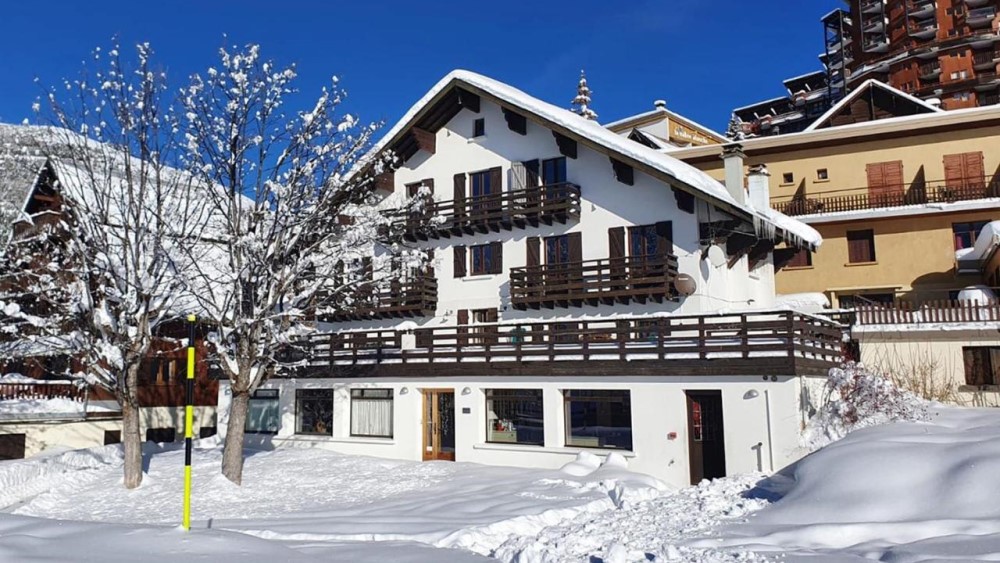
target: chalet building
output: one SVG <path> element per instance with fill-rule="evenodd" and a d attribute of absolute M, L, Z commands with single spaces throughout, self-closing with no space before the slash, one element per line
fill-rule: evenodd
<path fill-rule="evenodd" d="M 655 100 L 654 109 L 610 123 L 604 124 L 607 129 L 654 149 L 724 144 L 728 142 L 726 137 L 675 112 L 668 109 L 665 100 Z"/>
<path fill-rule="evenodd" d="M 841 327 L 824 319 L 774 307 L 774 244 L 811 253 L 822 243 L 814 229 L 769 208 L 766 177 L 744 175 L 739 150 L 727 155 L 725 184 L 657 150 L 490 78 L 457 70 L 437 83 L 388 133 L 375 150 L 392 149 L 401 165 L 384 183 L 388 194 L 429 194 L 425 213 L 399 218 L 411 243 L 433 255 L 432 268 L 410 272 L 389 291 L 324 323 L 308 343 L 309 368 L 282 372 L 254 394 L 247 428 L 257 440 L 276 444 L 324 447 L 347 453 L 416 460 L 458 460 L 510 466 L 560 467 L 582 452 L 621 453 L 632 468 L 678 484 L 750 470 L 773 470 L 796 458 L 800 427 L 813 409 L 817 386 L 841 355 Z M 225 412 L 228 388 L 222 383 L 219 412 Z M 621 128 L 641 130 L 643 123 L 626 123 Z M 655 119 L 676 119 L 656 110 Z"/>
<path fill-rule="evenodd" d="M 947 399 L 989 405 L 997 396 L 966 385 L 978 379 L 970 375 L 961 354 L 964 346 L 995 346 L 1000 344 L 1000 320 L 993 311 L 999 279 L 994 270 L 957 266 L 955 252 L 972 247 L 984 225 L 1000 216 L 1000 107 L 985 107 L 945 112 L 912 96 L 873 81 L 856 90 L 800 133 L 742 141 L 746 167 L 768 167 L 772 207 L 817 229 L 825 240 L 822 253 L 796 252 L 775 274 L 778 294 L 822 293 L 831 306 L 855 311 L 854 338 L 859 342 L 861 359 L 890 373 L 934 380 L 934 387 L 958 392 Z M 726 177 L 720 146 L 672 150 L 671 155 L 719 179 Z"/>
<path fill-rule="evenodd" d="M 6 335 L 0 344 L 9 359 L 0 363 L 0 459 L 27 457 L 54 446 L 77 448 L 119 442 L 121 437 L 121 413 L 112 393 L 102 388 L 81 386 L 69 381 L 66 374 L 84 370 L 71 341 L 55 339 L 30 341 Z M 53 259 L 61 242 L 60 224 L 63 213 L 61 199 L 54 187 L 59 169 L 47 157 L 54 147 L 43 147 L 37 129 L 0 124 L 0 228 L 8 229 L 4 245 L 30 244 L 39 240 L 37 268 Z M 186 364 L 186 338 L 188 331 L 184 320 L 163 325 L 159 339 L 140 373 L 139 399 L 141 406 L 140 430 L 150 442 L 171 442 L 183 435 Z M 215 433 L 218 380 L 209 374 L 204 326 L 197 329 L 196 351 L 198 359 L 195 388 L 195 435 L 207 436 Z M 53 402 L 63 401 L 55 410 L 51 410 Z M 39 306 L 21 302 L 22 308 Z M 32 314 L 45 315 L 44 309 Z"/>

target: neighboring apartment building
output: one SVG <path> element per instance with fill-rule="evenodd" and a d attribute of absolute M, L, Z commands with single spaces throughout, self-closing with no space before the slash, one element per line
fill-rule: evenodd
<path fill-rule="evenodd" d="M 1000 100 L 1000 82 L 997 71 L 1000 60 L 1000 0 L 849 0 L 850 20 L 853 24 L 846 28 L 851 36 L 852 60 L 846 65 L 848 89 L 852 89 L 866 80 L 874 78 L 923 99 L 939 99 L 942 107 L 947 110 L 998 104 Z"/>
<path fill-rule="evenodd" d="M 986 402 L 996 399 L 967 387 L 960 343 L 973 341 L 988 345 L 1000 341 L 998 320 L 968 309 L 994 302 L 989 291 L 965 291 L 970 286 L 998 284 L 996 275 L 956 268 L 955 251 L 971 246 L 985 223 L 1000 217 L 1000 106 L 945 112 L 871 81 L 865 90 L 875 89 L 884 101 L 874 113 L 860 88 L 801 133 L 742 141 L 748 167 L 766 166 L 770 174 L 773 207 L 817 228 L 825 240 L 822 253 L 791 252 L 780 262 L 776 282 L 779 294 L 822 292 L 834 307 L 857 309 L 854 336 L 861 344 L 861 357 L 897 373 L 924 370 L 933 365 L 938 382 L 963 391 L 960 400 Z M 721 146 L 673 150 L 671 154 L 721 180 L 725 175 Z M 892 108 L 923 112 L 892 118 Z"/>
<path fill-rule="evenodd" d="M 825 320 L 774 308 L 773 248 L 776 243 L 814 251 L 821 241 L 813 229 L 770 209 L 763 177 L 750 178 L 749 194 L 741 166 L 731 166 L 728 186 L 656 150 L 487 77 L 458 70 L 443 79 L 408 112 L 378 147 L 394 150 L 401 166 L 385 181 L 390 193 L 431 193 L 427 213 L 400 218 L 412 243 L 434 255 L 433 267 L 417 271 L 361 311 L 343 313 L 311 339 L 310 368 L 278 374 L 253 396 L 248 430 L 265 442 L 326 447 L 347 453 L 416 460 L 458 460 L 511 466 L 560 467 L 582 452 L 621 453 L 632 468 L 680 485 L 730 473 L 779 468 L 797 456 L 799 429 L 816 405 L 810 402 L 827 371 L 840 358 L 841 329 Z M 223 383 L 219 408 L 229 400 Z"/>
<path fill-rule="evenodd" d="M 85 371 L 69 344 L 54 337 L 42 342 L 16 338 L 20 333 L 0 338 L 7 360 L 0 363 L 0 459 L 30 456 L 50 447 L 84 447 L 119 442 L 121 435 L 120 410 L 111 392 L 95 386 L 81 386 L 69 380 L 69 373 Z M 59 148 L 43 147 L 38 129 L 0 124 L 0 228 L 6 229 L 4 245 L 16 245 L 29 240 L 39 240 L 39 267 L 58 257 L 57 246 L 66 240 L 60 234 L 63 211 L 61 198 L 54 187 L 59 181 L 58 172 L 46 155 Z M 186 323 L 180 319 L 164 326 L 151 354 L 141 369 L 138 393 L 141 410 L 140 430 L 148 441 L 171 442 L 183 434 L 185 390 Z M 215 433 L 218 380 L 209 375 L 205 329 L 202 325 L 197 332 L 196 349 L 198 358 L 194 398 L 196 435 L 207 436 Z M 22 307 L 42 307 L 28 297 Z M 16 283 L 8 271 L 2 283 Z M 44 317 L 45 311 L 40 308 L 36 314 Z"/>

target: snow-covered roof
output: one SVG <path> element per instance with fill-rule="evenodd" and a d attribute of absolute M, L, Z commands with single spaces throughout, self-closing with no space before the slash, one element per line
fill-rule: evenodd
<path fill-rule="evenodd" d="M 411 127 L 419 116 L 441 95 L 452 88 L 460 86 L 484 95 L 498 102 L 529 114 L 547 126 L 594 148 L 612 153 L 626 164 L 639 166 L 660 175 L 661 179 L 682 190 L 690 192 L 722 208 L 753 218 L 755 225 L 764 230 L 781 229 L 784 240 L 796 245 L 805 245 L 815 249 L 821 244 L 822 239 L 818 232 L 806 225 L 770 209 L 757 210 L 747 203 L 739 203 L 721 183 L 702 171 L 675 158 L 619 135 L 599 124 L 570 111 L 537 99 L 509 85 L 479 74 L 464 70 L 454 70 L 436 84 L 414 105 L 403 116 L 372 149 L 377 152 L 385 149 Z"/>
<path fill-rule="evenodd" d="M 894 96 L 901 98 L 913 103 L 922 108 L 926 109 L 928 113 L 936 113 L 944 111 L 922 100 L 875 79 L 868 79 L 860 86 L 855 89 L 818 118 L 804 130 L 806 132 L 815 130 L 846 106 L 850 104 L 873 88 L 881 89 L 889 93 Z"/>
<path fill-rule="evenodd" d="M 731 111 L 738 112 L 747 110 L 767 105 L 772 105 L 778 102 L 789 102 L 788 96 L 783 96 L 761 101 L 755 103 L 740 107 L 735 108 Z"/>

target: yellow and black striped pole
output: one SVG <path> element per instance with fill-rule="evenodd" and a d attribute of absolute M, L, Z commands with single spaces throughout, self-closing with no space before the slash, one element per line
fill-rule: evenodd
<path fill-rule="evenodd" d="M 193 402 L 195 371 L 195 333 L 196 315 L 188 315 L 188 331 L 187 364 L 185 395 L 185 457 L 184 480 L 183 523 L 184 530 L 190 530 L 192 477 L 191 471 L 193 439 Z"/>

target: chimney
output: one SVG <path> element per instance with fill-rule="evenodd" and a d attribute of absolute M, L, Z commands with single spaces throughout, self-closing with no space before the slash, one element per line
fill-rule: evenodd
<path fill-rule="evenodd" d="M 666 101 L 661 99 L 659 99 L 654 101 L 654 108 L 656 109 L 660 109 L 665 110 L 667 105 Z"/>
<path fill-rule="evenodd" d="M 770 207 L 770 201 L 769 182 L 770 174 L 766 166 L 762 164 L 761 165 L 751 166 L 748 172 L 748 179 L 749 201 L 755 209 L 762 210 Z"/>
<path fill-rule="evenodd" d="M 721 157 L 724 161 L 725 179 L 725 185 L 728 191 L 739 204 L 746 204 L 746 190 L 744 186 L 744 165 L 745 155 L 739 143 L 732 143 L 724 146 Z"/>

